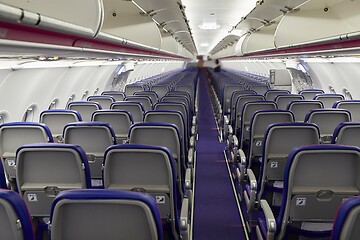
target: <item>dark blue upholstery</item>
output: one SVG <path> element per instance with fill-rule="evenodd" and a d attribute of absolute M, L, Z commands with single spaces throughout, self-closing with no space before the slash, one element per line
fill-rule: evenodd
<path fill-rule="evenodd" d="M 0 189 L 5 189 L 9 188 L 7 186 L 5 175 L 5 171 L 3 165 L 3 161 L 0 161 Z"/>
<path fill-rule="evenodd" d="M 34 240 L 34 233 L 32 224 L 32 220 L 25 204 L 25 203 L 19 194 L 13 191 L 9 190 L 5 190 L 1 189 L 0 192 L 0 198 L 8 202 L 14 210 L 20 220 L 23 234 L 23 239 L 26 240 Z"/>
<path fill-rule="evenodd" d="M 331 239 L 334 240 L 340 240 L 340 236 L 342 231 L 342 227 L 343 227 L 351 212 L 355 207 L 359 207 L 360 205 L 360 196 L 355 196 L 350 198 L 343 202 L 343 203 L 339 208 L 337 214 L 333 227 Z M 355 227 L 359 228 L 359 225 Z"/>

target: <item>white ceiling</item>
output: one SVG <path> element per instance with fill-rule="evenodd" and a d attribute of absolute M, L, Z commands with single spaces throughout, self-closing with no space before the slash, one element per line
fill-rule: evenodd
<path fill-rule="evenodd" d="M 208 55 L 213 48 L 225 37 L 230 34 L 229 32 L 240 22 L 242 17 L 246 16 L 256 5 L 257 0 L 182 0 L 182 4 L 186 6 L 185 11 L 196 47 L 198 55 Z M 230 33 L 240 35 L 245 33 L 246 31 L 237 30 Z M 207 28 L 218 28 L 216 29 L 205 29 Z"/>

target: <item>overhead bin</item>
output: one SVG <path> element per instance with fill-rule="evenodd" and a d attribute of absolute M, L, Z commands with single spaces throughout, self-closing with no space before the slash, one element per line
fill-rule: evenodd
<path fill-rule="evenodd" d="M 8 20 L 14 20 L 28 25 L 39 26 L 39 27 L 51 30 L 75 34 L 81 36 L 94 37 L 98 32 L 101 27 L 103 20 L 102 0 L 79 0 L 75 1 L 69 0 L 60 1 L 52 0 L 31 1 L 13 0 L 2 0 L 0 6 L 1 18 Z"/>
<path fill-rule="evenodd" d="M 115 20 L 111 19 L 115 10 L 109 6 L 108 10 L 104 11 L 104 7 L 108 1 L 97 0 L 85 1 L 63 1 L 59 2 L 55 1 L 51 3 L 40 1 L 34 4 L 22 1 L 9 1 L 5 0 L 4 3 L 0 3 L 0 18 L 1 46 L 2 52 L 19 52 L 36 56 L 45 52 L 52 53 L 56 56 L 68 56 L 75 52 L 77 56 L 97 56 L 118 58 L 119 57 L 167 57 L 174 58 L 193 57 L 185 50 L 181 57 L 177 52 L 161 51 L 161 36 L 158 28 L 151 18 L 140 16 L 139 11 L 132 2 L 119 1 L 125 4 L 133 4 L 126 7 L 119 15 L 127 15 L 128 9 L 132 9 L 131 13 L 146 22 L 139 27 L 135 28 L 136 24 L 129 23 L 129 25 L 118 28 L 110 28 Z M 154 32 L 158 32 L 158 38 L 154 37 Z M 125 19 L 121 22 L 128 22 L 128 18 Z M 109 16 L 103 16 L 109 12 Z M 87 11 L 80 11 L 85 8 Z M 152 35 L 152 37 L 143 37 Z"/>
<path fill-rule="evenodd" d="M 256 7 L 235 26 L 231 32 L 239 34 L 239 40 L 235 52 L 236 56 L 257 56 L 307 53 L 328 50 L 340 52 L 344 52 L 348 49 L 359 46 L 360 36 L 360 15 L 358 15 L 358 9 L 360 9 L 360 1 L 335 0 L 331 1 L 301 0 L 288 1 L 278 0 L 259 1 Z M 225 55 L 225 49 L 213 49 L 212 54 L 223 52 L 219 55 Z"/>

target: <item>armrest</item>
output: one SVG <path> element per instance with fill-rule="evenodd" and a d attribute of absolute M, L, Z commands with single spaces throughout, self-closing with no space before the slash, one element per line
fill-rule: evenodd
<path fill-rule="evenodd" d="M 193 166 L 194 165 L 195 157 L 195 152 L 194 148 L 190 148 L 188 152 L 188 164 L 189 166 Z"/>
<path fill-rule="evenodd" d="M 189 221 L 189 199 L 185 198 L 184 198 L 182 204 L 180 216 L 180 227 L 182 231 L 186 231 L 188 229 Z"/>
<path fill-rule="evenodd" d="M 229 120 L 228 116 L 225 115 L 224 118 L 224 124 L 229 125 Z"/>
<path fill-rule="evenodd" d="M 191 136 L 195 136 L 197 132 L 196 130 L 196 126 L 192 126 L 191 129 Z"/>
<path fill-rule="evenodd" d="M 229 150 L 232 152 L 233 159 L 232 160 L 233 162 L 237 162 L 238 157 L 238 153 L 239 145 L 238 139 L 236 135 L 233 135 L 232 138 L 232 149 Z"/>
<path fill-rule="evenodd" d="M 257 183 L 256 178 L 252 170 L 250 169 L 247 170 L 247 174 L 249 181 L 249 193 L 244 193 L 245 199 L 246 204 L 248 212 L 252 212 L 255 208 L 256 199 L 257 191 Z"/>
<path fill-rule="evenodd" d="M 237 156 L 239 157 L 238 166 L 238 173 L 237 175 L 239 184 L 242 185 L 244 185 L 244 180 L 247 173 L 246 161 L 246 157 L 245 154 L 242 149 L 239 149 L 237 152 Z"/>
<path fill-rule="evenodd" d="M 187 168 L 185 174 L 185 188 L 187 189 L 191 189 L 192 187 L 192 172 L 190 168 Z"/>
<path fill-rule="evenodd" d="M 276 223 L 276 221 L 272 211 L 267 201 L 265 200 L 260 200 L 260 205 L 264 213 L 266 219 L 267 231 L 267 239 L 274 239 L 274 236 L 277 228 Z"/>
<path fill-rule="evenodd" d="M 233 133 L 233 129 L 231 125 L 224 125 L 224 139 L 226 139 L 227 147 L 227 149 L 231 151 L 233 148 L 234 144 Z"/>
<path fill-rule="evenodd" d="M 195 142 L 196 144 L 195 136 L 191 136 L 189 142 L 189 147 L 191 148 L 195 148 Z"/>
<path fill-rule="evenodd" d="M 192 125 L 195 126 L 197 125 L 197 118 L 198 117 L 194 116 L 192 118 Z"/>

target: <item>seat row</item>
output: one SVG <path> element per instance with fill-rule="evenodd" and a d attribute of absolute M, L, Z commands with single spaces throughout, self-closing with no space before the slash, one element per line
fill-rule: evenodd
<path fill-rule="evenodd" d="M 244 95 L 238 94 L 240 99 L 245 96 L 259 98 L 242 102 L 241 113 L 234 116 L 236 130 L 232 130 L 233 125 L 228 121 L 229 133 L 236 135 L 227 139 L 227 152 L 232 162 L 231 167 L 236 178 L 237 188 L 240 198 L 240 202 L 248 227 L 248 231 L 259 239 L 303 239 L 300 237 L 320 238 L 329 238 L 338 207 L 345 199 L 359 194 L 360 189 L 357 181 L 360 173 L 358 168 L 359 160 L 359 145 L 355 135 L 359 128 L 359 122 L 351 122 L 351 114 L 349 110 L 341 109 L 307 109 L 305 120 L 297 123 L 293 111 L 279 109 L 275 101 L 266 100 L 265 96 L 257 95 L 246 90 L 240 90 L 236 93 L 245 93 Z M 224 105 L 219 99 L 224 98 L 218 95 L 214 87 L 212 99 L 215 108 L 224 109 Z M 342 104 L 357 105 L 357 101 L 347 101 L 341 100 L 333 105 L 338 107 Z M 344 230 L 342 234 L 347 231 L 347 227 L 337 227 L 333 233 L 339 240 L 339 231 Z M 291 96 L 288 92 L 273 99 L 287 98 Z M 317 92 L 317 96 L 336 97 Z M 351 225 L 356 227 L 356 219 L 350 219 Z M 268 94 L 275 94 L 276 90 L 268 90 Z M 347 237 L 357 232 L 349 230 Z M 293 102 L 301 104 L 305 100 L 298 100 Z M 225 120 L 231 115 L 231 108 Z M 223 115 L 218 118 L 223 117 L 225 112 L 217 111 Z M 311 103 L 320 102 L 312 99 Z M 314 90 L 308 90 L 314 94 Z"/>
<path fill-rule="evenodd" d="M 188 217 L 190 213 L 189 198 L 183 198 L 178 185 L 176 169 L 176 163 L 171 152 L 165 147 L 133 144 L 113 145 L 107 149 L 103 160 L 102 175 L 105 189 L 116 189 L 140 192 L 152 195 L 158 205 L 160 215 L 163 220 L 163 226 L 171 237 L 170 239 L 180 239 L 180 234 L 187 235 L 189 221 Z M 74 189 L 87 189 L 91 187 L 88 159 L 83 149 L 77 145 L 67 144 L 49 144 L 37 144 L 23 145 L 18 149 L 16 159 L 17 166 L 16 171 L 18 192 L 25 202 L 32 217 L 37 218 L 49 217 L 52 204 L 54 200 L 62 191 Z M 69 213 L 76 217 L 77 212 Z M 78 239 L 75 237 L 62 239 Z M 95 217 L 97 213 L 93 213 Z"/>
<path fill-rule="evenodd" d="M 162 235 L 167 239 L 189 239 L 192 192 L 192 162 L 195 157 L 194 136 L 190 140 L 191 130 L 188 126 L 196 122 L 190 120 L 195 113 L 187 109 L 196 108 L 196 103 L 189 100 L 191 96 L 195 99 L 194 82 L 191 78 L 180 88 L 193 93 L 184 93 L 186 102 L 176 102 L 160 102 L 156 104 L 159 108 L 155 111 L 147 111 L 139 123 L 124 126 L 120 121 L 120 115 L 128 120 L 133 116 L 124 110 L 106 110 L 88 111 L 94 122 L 80 121 L 83 114 L 70 107 L 74 102 L 69 104 L 67 110 L 49 110 L 42 113 L 40 120 L 58 131 L 54 135 L 45 124 L 28 122 L 6 123 L 0 125 L 1 153 L 7 179 L 0 173 L 0 183 L 4 189 L 8 186 L 8 180 L 26 203 L 32 217 L 36 220 L 37 234 L 41 234 L 41 226 L 47 226 L 46 217 L 50 217 L 50 209 L 56 196 L 65 196 L 68 201 L 76 191 L 72 190 L 70 195 L 64 194 L 70 189 L 85 189 L 83 194 L 94 200 L 98 194 L 100 200 L 104 191 L 106 200 L 115 195 L 113 202 L 117 204 L 117 194 L 103 190 L 95 191 L 88 188 L 118 189 L 139 192 L 135 194 L 145 195 L 150 194 L 156 203 L 162 223 L 161 230 L 156 222 L 157 229 L 144 229 L 145 234 L 136 237 L 135 227 L 130 227 L 132 217 L 126 223 L 126 216 L 123 217 L 124 227 L 116 227 L 119 223 L 114 216 L 110 207 L 105 216 L 112 220 L 99 223 L 99 227 L 106 229 L 106 224 L 110 224 L 117 235 L 130 229 L 130 232 L 119 239 L 162 239 Z M 79 214 L 76 209 L 65 207 L 60 216 L 68 215 L 71 219 L 64 220 L 55 231 L 51 225 L 52 234 L 62 237 L 57 239 L 98 239 L 97 227 L 92 219 Z M 126 144 L 116 145 L 116 140 L 124 140 L 125 136 L 116 136 L 114 132 L 115 127 L 128 128 Z M 100 102 L 103 96 L 97 96 L 83 103 L 95 105 L 100 109 Z M 84 223 L 79 229 L 71 224 L 72 218 Z M 173 91 L 163 98 L 177 97 L 177 92 Z M 53 135 L 63 143 L 53 143 Z M 83 235 L 82 230 L 88 230 L 90 225 L 92 230 Z M 91 202 L 89 210 L 97 209 Z M 98 212 L 93 212 L 94 216 L 104 216 Z M 111 90 L 104 95 L 118 93 Z M 81 197 L 76 194 L 76 203 Z M 133 101 L 124 101 L 126 105 Z M 69 118 L 78 120 L 69 122 Z M 151 214 L 145 213 L 148 219 Z M 133 215 L 130 209 L 128 214 Z M 127 211 L 128 207 L 121 211 Z"/>

